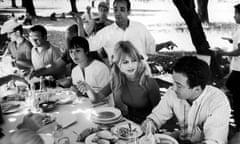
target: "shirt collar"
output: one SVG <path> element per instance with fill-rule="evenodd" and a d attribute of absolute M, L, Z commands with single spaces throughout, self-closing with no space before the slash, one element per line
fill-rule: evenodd
<path fill-rule="evenodd" d="M 113 24 L 113 25 L 115 29 L 121 29 L 121 30 L 123 29 L 119 27 L 116 23 L 115 21 Z M 126 31 L 129 27 L 132 27 L 132 22 L 129 18 L 129 24 L 127 28 L 126 27 Z"/>
<path fill-rule="evenodd" d="M 206 98 L 206 94 L 208 90 L 208 86 L 206 85 L 204 89 L 200 95 L 197 99 L 193 101 L 193 104 L 200 104 L 201 102 L 201 100 L 202 102 L 205 96 Z"/>

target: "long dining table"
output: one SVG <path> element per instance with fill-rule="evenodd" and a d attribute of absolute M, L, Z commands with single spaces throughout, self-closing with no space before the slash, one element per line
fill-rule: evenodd
<path fill-rule="evenodd" d="M 85 143 L 77 141 L 78 135 L 84 130 L 88 128 L 95 128 L 100 126 L 91 120 L 91 115 L 94 111 L 96 109 L 102 107 L 111 107 L 110 104 L 106 103 L 102 103 L 92 104 L 89 100 L 88 98 L 83 97 L 79 98 L 76 98 L 72 103 L 62 104 L 58 104 L 54 110 L 50 112 L 46 113 L 55 119 L 55 121 L 39 129 L 38 132 L 41 133 L 48 134 L 52 136 L 57 124 L 59 124 L 63 126 L 62 130 L 63 134 L 59 137 L 58 137 L 54 139 L 59 139 L 62 137 L 68 137 L 70 141 L 70 144 Z M 3 114 L 4 124 L 0 127 L 3 129 L 3 133 L 6 134 L 13 132 L 17 130 L 17 126 L 23 122 L 24 116 L 28 114 L 30 112 L 30 108 L 27 103 L 22 109 L 16 112 L 8 114 Z M 127 119 L 123 118 L 123 119 L 116 123 L 114 124 L 119 124 L 119 123 L 128 121 Z"/>

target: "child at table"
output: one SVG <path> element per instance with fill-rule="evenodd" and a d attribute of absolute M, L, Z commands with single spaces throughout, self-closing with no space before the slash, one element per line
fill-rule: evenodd
<path fill-rule="evenodd" d="M 96 94 L 91 87 L 86 83 L 83 82 L 78 84 L 78 89 L 82 92 L 86 92 L 90 98 L 93 102 L 97 102 L 111 93 L 113 93 L 115 107 L 119 108 L 124 116 L 133 121 L 140 124 L 158 103 L 160 99 L 160 95 L 158 86 L 155 80 L 148 76 L 147 71 L 146 64 L 143 62 L 142 57 L 132 43 L 128 41 L 121 41 L 116 44 L 115 50 L 114 48 L 113 63 L 111 69 L 111 81 L 102 89 Z"/>

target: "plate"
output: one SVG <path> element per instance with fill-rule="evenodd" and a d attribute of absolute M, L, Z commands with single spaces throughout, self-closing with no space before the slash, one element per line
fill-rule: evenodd
<path fill-rule="evenodd" d="M 160 139 L 160 143 L 155 143 L 158 144 L 179 144 L 177 141 L 177 140 L 170 136 L 165 134 L 154 134 L 154 138 L 156 139 Z M 139 141 L 140 143 L 141 144 L 145 144 L 150 142 L 148 141 L 147 141 L 146 137 L 142 137 L 142 139 L 141 137 Z"/>
<path fill-rule="evenodd" d="M 113 124 L 118 122 L 124 118 L 121 116 L 115 119 L 111 120 L 104 121 L 106 120 L 103 121 L 101 120 L 92 120 L 94 123 L 99 124 Z"/>
<path fill-rule="evenodd" d="M 75 97 L 75 94 L 73 92 L 69 91 L 58 91 L 60 92 L 56 92 L 56 94 L 52 96 L 51 96 L 50 100 L 57 101 L 58 104 L 65 104 L 69 103 L 73 101 Z"/>
<path fill-rule="evenodd" d="M 136 138 L 140 137 L 143 133 L 143 130 L 142 132 L 141 127 L 136 124 L 135 124 L 131 122 L 126 122 L 128 123 L 121 123 L 115 126 L 111 129 L 112 132 L 120 138 L 123 139 L 127 140 L 129 139 Z M 129 123 L 131 126 L 131 131 L 129 125 Z"/>
<path fill-rule="evenodd" d="M 88 136 L 85 140 L 85 144 L 99 144 L 97 143 L 106 144 L 114 143 L 119 139 L 109 131 L 105 130 L 101 131 L 100 131 L 92 134 Z"/>
<path fill-rule="evenodd" d="M 16 101 L 8 101 L 1 104 L 2 113 L 7 114 L 13 113 L 18 111 L 22 110 L 24 106 L 24 102 Z"/>
<path fill-rule="evenodd" d="M 121 116 L 121 112 L 120 110 L 113 107 L 99 107 L 101 108 L 97 108 L 94 110 L 96 111 L 91 114 L 91 119 L 94 121 L 99 121 L 104 122 L 113 121 L 119 119 Z"/>

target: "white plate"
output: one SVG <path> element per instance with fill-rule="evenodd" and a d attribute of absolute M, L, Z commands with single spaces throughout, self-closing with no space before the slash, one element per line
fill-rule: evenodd
<path fill-rule="evenodd" d="M 96 144 L 98 143 L 94 142 L 93 141 L 94 138 L 98 138 L 97 133 L 106 132 L 110 133 L 109 134 L 107 134 L 106 138 L 99 138 L 105 141 L 107 143 L 105 144 L 110 144 L 110 141 L 113 140 L 117 141 L 118 139 L 115 135 L 111 134 L 111 132 L 107 131 L 103 131 L 105 130 L 98 132 L 97 132 L 90 135 L 85 139 L 85 144 Z M 109 135 L 110 134 L 110 137 Z"/>
<path fill-rule="evenodd" d="M 92 120 L 94 123 L 99 124 L 112 124 L 116 123 L 124 118 L 121 116 L 117 118 L 117 119 L 105 121 L 97 120 Z"/>
<path fill-rule="evenodd" d="M 16 101 L 8 101 L 6 102 L 5 102 L 1 104 L 2 112 L 2 113 L 7 114 L 13 113 L 21 110 L 24 108 L 24 102 Z M 16 105 L 18 106 L 14 106 L 13 108 L 8 109 L 7 107 L 11 105 Z M 7 109 L 8 110 L 5 109 L 6 107 Z"/>
<path fill-rule="evenodd" d="M 106 121 L 104 122 L 115 120 L 119 118 L 120 116 L 121 118 L 121 112 L 120 110 L 113 107 L 102 107 L 94 109 L 95 110 L 91 115 L 91 119 L 94 121 Z"/>
<path fill-rule="evenodd" d="M 161 143 L 168 144 L 179 144 L 176 139 L 168 135 L 164 134 L 154 134 L 154 138 L 156 139 L 160 139 L 160 143 L 157 143 L 155 144 L 161 144 Z M 149 142 L 145 139 L 147 138 L 143 136 L 144 137 L 140 138 L 139 142 L 141 143 L 139 144 L 145 144 Z"/>
<path fill-rule="evenodd" d="M 140 137 L 143 133 L 143 130 L 142 132 L 141 127 L 135 124 L 130 122 L 125 122 L 127 123 L 122 123 L 118 124 L 111 129 L 112 132 L 117 136 L 122 139 L 128 140 L 126 139 L 136 138 Z M 128 123 L 132 124 L 131 125 L 132 132 L 130 132 L 129 124 Z"/>

